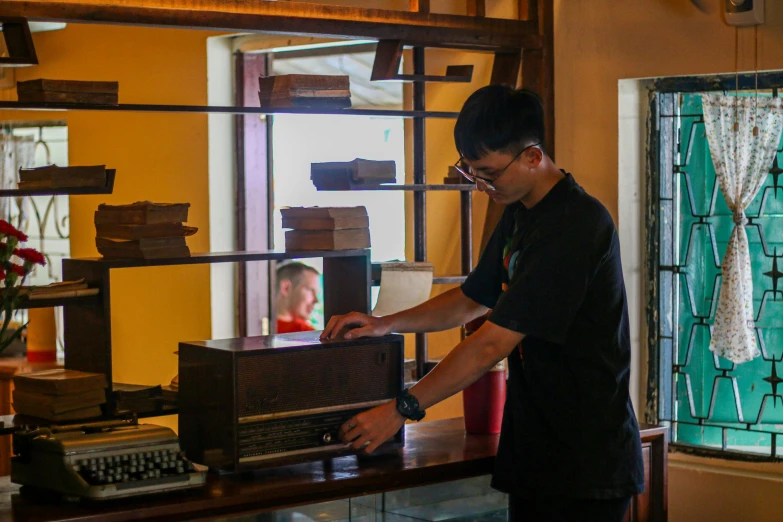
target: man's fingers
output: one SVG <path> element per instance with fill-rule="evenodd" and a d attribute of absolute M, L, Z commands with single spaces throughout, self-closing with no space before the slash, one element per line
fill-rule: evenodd
<path fill-rule="evenodd" d="M 345 334 L 345 338 L 348 339 L 358 338 L 367 336 L 371 336 L 373 332 L 373 326 L 369 324 L 352 330 L 351 330 Z"/>
<path fill-rule="evenodd" d="M 341 438 L 342 442 L 347 443 L 351 442 L 362 434 L 363 430 L 359 427 L 357 419 L 351 419 L 341 427 Z"/>
<path fill-rule="evenodd" d="M 357 450 L 361 449 L 361 448 L 369 443 L 371 444 L 367 434 L 362 434 L 362 435 L 352 442 L 351 445 L 352 449 Z"/>
<path fill-rule="evenodd" d="M 320 340 L 328 339 L 336 321 L 338 320 L 340 316 L 335 316 L 330 319 L 328 323 L 322 332 L 320 336 Z"/>

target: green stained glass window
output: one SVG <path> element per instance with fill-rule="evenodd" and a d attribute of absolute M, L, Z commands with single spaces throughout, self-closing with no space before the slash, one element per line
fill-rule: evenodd
<path fill-rule="evenodd" d="M 717 181 L 706 135 L 700 93 L 680 93 L 656 94 L 653 134 L 657 140 L 651 152 L 655 169 L 653 177 L 657 190 L 650 202 L 657 209 L 656 222 L 649 232 L 657 239 L 651 242 L 651 265 L 655 268 L 656 304 L 650 318 L 659 367 L 654 388 L 658 398 L 658 419 L 671 422 L 673 443 L 780 458 L 783 429 L 783 257 L 783 172 L 783 143 L 779 149 L 764 186 L 746 212 L 749 219 L 746 230 L 750 242 L 757 338 L 763 356 L 738 366 L 708 350 L 721 282 L 721 263 L 734 223 Z M 756 95 L 752 91 L 739 95 Z"/>

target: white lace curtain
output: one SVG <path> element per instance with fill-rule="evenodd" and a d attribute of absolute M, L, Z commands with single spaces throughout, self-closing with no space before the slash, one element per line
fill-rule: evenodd
<path fill-rule="evenodd" d="M 16 188 L 18 180 L 18 173 L 20 168 L 29 168 L 34 166 L 35 143 L 32 137 L 26 136 L 22 137 L 0 132 L 0 154 L 3 158 L 0 162 L 0 189 L 11 189 Z M 14 217 L 13 224 L 22 230 L 26 229 L 30 214 L 26 198 L 16 198 L 16 205 L 12 207 L 10 198 L 0 198 L 0 219 L 9 220 Z"/>
<path fill-rule="evenodd" d="M 734 226 L 722 264 L 722 283 L 709 350 L 735 363 L 746 362 L 760 355 L 756 340 L 753 298 L 753 286 L 748 238 L 745 228 L 747 222 L 745 211 L 764 184 L 780 142 L 783 125 L 783 99 L 757 96 L 741 97 L 706 93 L 702 97 L 705 123 L 710 150 L 719 184 L 727 204 L 734 215 Z"/>

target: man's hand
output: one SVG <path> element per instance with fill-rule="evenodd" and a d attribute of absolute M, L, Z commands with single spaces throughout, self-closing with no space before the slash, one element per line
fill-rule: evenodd
<path fill-rule="evenodd" d="M 396 403 L 394 399 L 390 402 L 359 414 L 353 417 L 340 428 L 339 435 L 343 443 L 350 443 L 353 450 L 358 450 L 364 447 L 364 453 L 372 453 L 377 447 L 396 434 L 405 423 L 405 418 L 396 410 Z"/>
<path fill-rule="evenodd" d="M 344 337 L 347 339 L 352 339 L 362 337 L 379 337 L 387 334 L 391 332 L 392 328 L 390 321 L 383 317 L 376 317 L 357 312 L 352 312 L 346 315 L 337 315 L 332 317 L 320 336 L 321 340 L 336 338 L 344 328 L 349 327 L 355 328 L 346 333 Z"/>

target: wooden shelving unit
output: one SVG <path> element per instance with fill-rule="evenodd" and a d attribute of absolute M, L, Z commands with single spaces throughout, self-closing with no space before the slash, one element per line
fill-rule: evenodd
<path fill-rule="evenodd" d="M 425 81 L 444 80 L 425 73 L 425 47 L 437 47 L 494 53 L 491 82 L 516 85 L 522 72 L 522 86 L 539 91 L 546 105 L 547 151 L 554 153 L 554 123 L 553 0 L 520 0 L 518 20 L 485 18 L 484 0 L 466 0 L 468 16 L 430 13 L 428 0 L 411 0 L 409 12 L 296 2 L 225 2 L 221 0 L 125 0 L 121 2 L 110 0 L 0 0 L 0 10 L 5 16 L 34 20 L 56 20 L 65 22 L 119 24 L 251 32 L 269 32 L 373 40 L 396 52 L 405 47 L 413 47 L 413 74 L 400 79 L 413 81 L 413 110 L 374 110 L 348 109 L 325 111 L 302 109 L 264 109 L 255 107 L 136 104 L 121 104 L 113 106 L 0 102 L 0 110 L 16 110 L 255 114 L 329 114 L 412 118 L 413 133 L 413 184 L 373 187 L 369 190 L 400 190 L 414 192 L 414 261 L 426 261 L 426 193 L 430 191 L 454 191 L 460 193 L 461 274 L 435 277 L 436 284 L 460 283 L 472 268 L 472 185 L 442 185 L 426 183 L 426 120 L 430 118 L 455 118 L 458 113 L 426 110 Z M 111 342 L 110 271 L 120 268 L 230 262 L 276 261 L 294 257 L 324 257 L 325 303 L 326 317 L 354 310 L 369 312 L 371 277 L 368 251 L 333 253 L 238 252 L 219 254 L 196 254 L 188 258 L 140 261 L 134 260 L 69 259 L 63 261 L 64 279 L 84 279 L 101 293 L 95 298 L 67 302 L 65 306 L 66 368 L 106 373 L 111 383 Z M 425 334 L 417 334 L 417 368 L 419 376 L 424 375 L 428 358 Z M 485 231 L 493 227 L 499 214 L 492 204 Z M 467 69 L 452 69 L 452 79 L 465 80 Z"/>
<path fill-rule="evenodd" d="M 324 308 L 326 318 L 356 310 L 370 313 L 370 250 L 350 250 L 332 252 L 312 251 L 282 252 L 278 251 L 252 252 L 200 253 L 185 257 L 146 260 L 140 259 L 107 259 L 99 258 L 63 259 L 63 276 L 65 280 L 85 280 L 91 288 L 99 288 L 100 292 L 95 299 L 79 303 L 70 303 L 64 308 L 65 330 L 65 368 L 105 374 L 108 382 L 113 384 L 111 321 L 111 271 L 126 268 L 173 266 L 220 263 L 240 263 L 266 261 L 280 261 L 293 258 L 323 258 Z M 112 392 L 113 386 L 110 384 L 107 395 L 109 411 L 114 411 Z M 157 414 L 170 414 L 174 412 L 157 412 Z"/>

